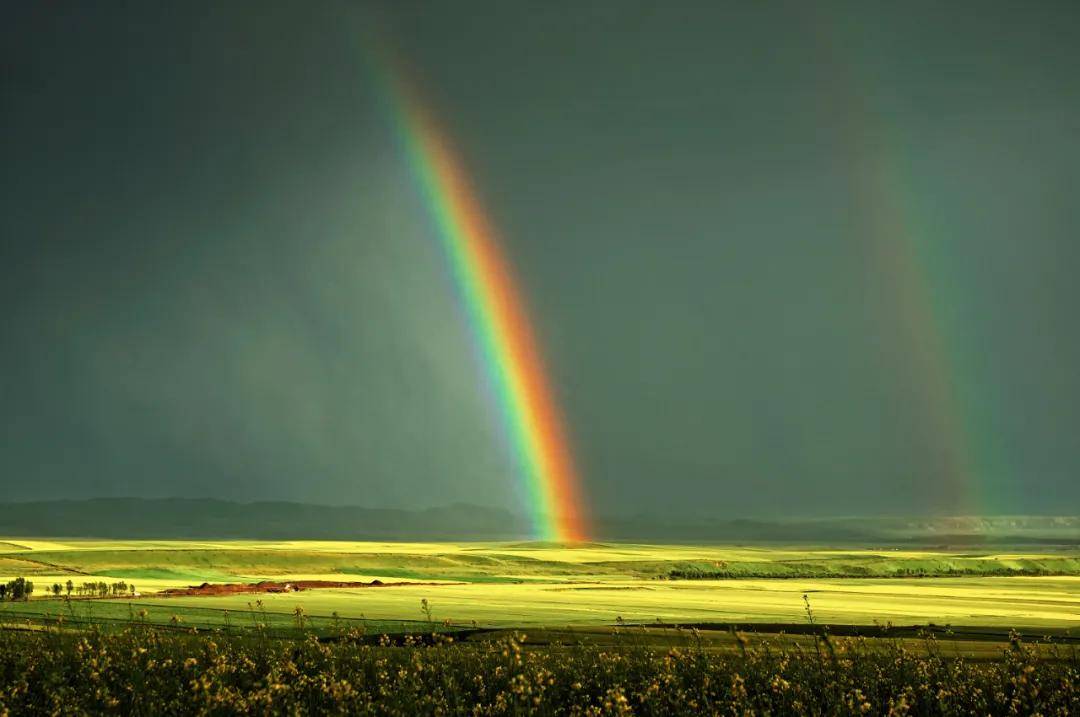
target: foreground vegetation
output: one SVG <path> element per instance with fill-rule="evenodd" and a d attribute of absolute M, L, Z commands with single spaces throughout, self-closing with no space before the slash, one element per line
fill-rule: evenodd
<path fill-rule="evenodd" d="M 822 636 L 795 643 L 782 638 L 753 642 L 733 634 L 733 650 L 714 650 L 694 632 L 686 633 L 680 645 L 657 648 L 628 628 L 614 644 L 596 647 L 581 643 L 532 649 L 520 633 L 478 643 L 442 635 L 406 639 L 395 646 L 387 637 L 374 641 L 352 629 L 329 639 L 279 640 L 265 634 L 240 636 L 221 633 L 198 635 L 131 625 L 121 631 L 0 630 L 0 715 L 121 713 L 143 715 L 231 714 L 556 714 L 579 715 L 636 714 L 1022 714 L 1071 715 L 1080 713 L 1080 661 L 1074 647 L 1053 645 L 1037 648 L 1013 639 L 992 661 L 974 661 L 954 656 L 927 637 L 918 647 L 900 640 L 839 639 Z"/>
<path fill-rule="evenodd" d="M 0 604 L 0 714 L 304 714 L 628 714 L 795 713 L 818 714 L 1080 714 L 1078 639 L 1080 624 L 1080 554 L 1069 548 L 1020 553 L 690 546 L 435 543 L 42 541 L 0 543 L 0 583 L 9 595 Z M 346 587 L 252 594 L 170 595 L 162 591 L 202 583 L 337 581 Z M 733 624 L 761 631 L 745 637 Z"/>

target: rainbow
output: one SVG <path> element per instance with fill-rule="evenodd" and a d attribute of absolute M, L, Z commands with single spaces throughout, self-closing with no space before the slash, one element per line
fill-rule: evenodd
<path fill-rule="evenodd" d="M 914 380 L 912 386 L 922 406 L 927 455 L 937 463 L 933 480 L 922 480 L 922 488 L 933 490 L 940 506 L 969 514 L 1000 513 L 1012 503 L 1011 459 L 999 440 L 1000 398 L 977 347 L 983 343 L 976 327 L 958 319 L 958 307 L 965 303 L 960 280 L 964 260 L 950 255 L 947 231 L 932 221 L 931 202 L 911 158 L 916 154 L 905 132 L 874 101 L 875 82 L 860 75 L 861 64 L 843 51 L 859 44 L 839 31 L 845 24 L 824 16 L 816 25 L 823 88 L 836 111 L 849 153 L 846 161 L 859 227 L 869 246 L 869 254 L 891 306 L 887 320 L 898 328 L 898 343 L 893 346 Z"/>
<path fill-rule="evenodd" d="M 907 346 L 903 356 L 919 379 L 927 429 L 931 429 L 940 477 L 945 481 L 936 488 L 941 504 L 970 515 L 1001 513 L 1013 504 L 1015 486 L 1010 485 L 1010 460 L 998 437 L 998 404 L 995 387 L 975 351 L 981 343 L 977 328 L 957 318 L 963 301 L 956 258 L 949 256 L 947 233 L 930 219 L 934 213 L 925 208 L 929 202 L 909 158 L 913 153 L 902 131 L 884 124 L 879 131 L 883 146 L 865 149 L 863 167 L 854 175 L 870 195 L 862 197 L 873 218 L 874 253 L 891 296 L 900 333 Z"/>
<path fill-rule="evenodd" d="M 382 100 L 434 225 L 438 242 L 463 303 L 484 370 L 492 386 L 521 481 L 525 490 L 536 538 L 574 543 L 586 538 L 587 528 L 578 475 L 561 413 L 551 387 L 526 305 L 496 230 L 473 189 L 466 169 L 407 69 L 383 48 L 371 63 Z"/>

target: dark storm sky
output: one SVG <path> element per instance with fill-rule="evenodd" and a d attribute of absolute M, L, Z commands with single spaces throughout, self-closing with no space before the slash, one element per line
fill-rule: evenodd
<path fill-rule="evenodd" d="M 594 513 L 661 511 L 723 516 L 984 510 L 1075 514 L 1080 503 L 1080 293 L 1074 277 L 1080 266 L 1080 11 L 1075 3 L 639 3 L 394 2 L 378 8 L 336 3 L 21 3 L 7 7 L 0 25 L 0 350 L 0 491 L 5 499 L 173 495 L 401 506 L 472 502 L 518 508 L 510 467 L 431 227 L 362 64 L 364 37 L 382 32 L 423 77 L 433 105 L 457 141 L 520 277 L 549 359 Z"/>

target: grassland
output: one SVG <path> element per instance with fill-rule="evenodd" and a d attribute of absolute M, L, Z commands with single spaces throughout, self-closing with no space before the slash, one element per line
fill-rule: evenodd
<path fill-rule="evenodd" d="M 513 633 L 475 642 L 437 635 L 431 641 L 372 644 L 353 631 L 342 631 L 331 639 L 275 640 L 263 633 L 202 636 L 132 625 L 118 631 L 0 630 L 0 714 L 221 715 L 225 714 L 508 715 L 890 714 L 903 715 L 1035 714 L 1072 716 L 1080 710 L 1080 660 L 1074 647 L 1051 645 L 1032 646 L 1013 638 L 990 660 L 959 659 L 929 637 L 914 651 L 908 641 L 814 637 L 808 640 L 749 641 L 738 634 L 730 635 L 731 649 L 717 649 L 694 631 L 677 643 L 649 644 L 647 630 L 628 629 L 616 644 L 599 646 L 579 642 L 534 648 Z"/>
<path fill-rule="evenodd" d="M 605 626 L 621 622 L 649 624 L 801 623 L 807 620 L 803 595 L 809 596 L 818 622 L 833 624 L 927 624 L 1044 630 L 1080 628 L 1080 554 L 1073 550 L 1014 553 L 598 544 L 571 547 L 533 543 L 431 543 L 99 541 L 50 541 L 10 538 L 0 544 L 0 572 L 32 578 L 39 596 L 53 583 L 122 579 L 137 586 L 138 597 L 86 600 L 35 599 L 25 603 L 2 603 L 0 620 L 12 621 L 63 614 L 70 620 L 126 621 L 144 611 L 146 621 L 168 623 L 176 617 L 189 626 L 210 627 L 251 622 L 248 610 L 259 599 L 261 620 L 282 627 L 290 625 L 299 606 L 312 624 L 328 627 L 333 620 L 368 620 L 382 627 L 430 619 L 458 626 L 510 627 Z M 428 584 L 375 588 L 311 590 L 298 593 L 157 598 L 157 591 L 200 583 L 251 582 L 268 579 L 423 582 Z M 430 615 L 420 612 L 421 600 L 428 600 Z"/>
<path fill-rule="evenodd" d="M 0 603 L 0 713 L 253 714 L 886 714 L 1076 714 L 1080 707 L 1080 557 L 1075 549 L 987 552 L 599 544 L 567 546 L 526 543 L 414 543 L 12 540 L 0 541 L 0 578 L 26 576 L 37 586 L 32 600 Z M 166 596 L 159 591 L 210 582 L 236 584 L 268 580 L 398 583 L 278 593 Z M 118 581 L 134 584 L 139 594 L 115 598 L 45 597 L 48 586 Z"/>

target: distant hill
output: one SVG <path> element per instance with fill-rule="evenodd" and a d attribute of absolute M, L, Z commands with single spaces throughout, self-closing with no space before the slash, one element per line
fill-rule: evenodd
<path fill-rule="evenodd" d="M 104 498 L 100 499 L 0 503 L 0 536 L 189 539 L 459 540 L 529 540 L 528 520 L 507 510 L 464 504 L 417 510 L 342 507 L 285 502 L 241 503 L 207 499 L 179 499 Z M 599 518 L 594 523 L 594 539 L 631 542 L 792 543 L 833 545 L 992 546 L 1053 545 L 1080 546 L 1080 516 L 933 517 L 929 518 L 878 517 L 776 520 L 727 520 L 675 519 L 645 514 L 629 518 Z"/>
<path fill-rule="evenodd" d="M 746 519 L 682 522 L 640 516 L 631 520 L 608 520 L 598 524 L 597 533 L 611 539 L 666 542 L 695 541 L 734 543 L 800 543 L 838 545 L 906 545 L 930 547 L 996 545 L 1049 545 L 1080 546 L 1080 516 L 1056 516 L 930 517 L 920 518 L 898 517 L 867 517 L 773 520 Z"/>

